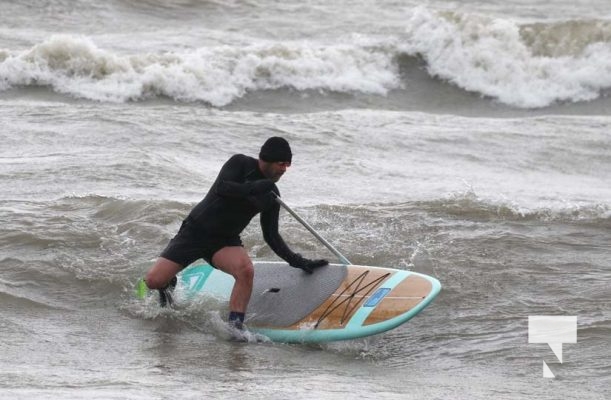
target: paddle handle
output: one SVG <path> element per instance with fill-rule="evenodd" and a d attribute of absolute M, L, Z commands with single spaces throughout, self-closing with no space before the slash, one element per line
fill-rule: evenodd
<path fill-rule="evenodd" d="M 311 233 L 324 245 L 334 254 L 340 259 L 342 263 L 348 265 L 353 264 L 317 232 L 304 220 L 296 213 L 282 200 L 276 195 L 276 201 L 294 217 L 298 221 Z"/>

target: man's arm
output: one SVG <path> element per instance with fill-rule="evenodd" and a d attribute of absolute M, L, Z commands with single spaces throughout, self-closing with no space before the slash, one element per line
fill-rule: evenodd
<path fill-rule="evenodd" d="M 308 273 L 312 273 L 314 269 L 328 264 L 328 261 L 323 259 L 319 260 L 311 260 L 304 258 L 299 254 L 292 251 L 279 234 L 278 225 L 280 205 L 275 200 L 273 205 L 261 213 L 260 220 L 265 241 L 275 253 L 293 267 L 301 269 Z"/>
<path fill-rule="evenodd" d="M 296 254 L 291 250 L 280 235 L 278 228 L 279 212 L 280 208 L 279 204 L 274 201 L 274 203 L 270 208 L 260 213 L 260 219 L 261 227 L 263 232 L 264 240 L 277 255 L 289 263 L 294 259 Z"/>

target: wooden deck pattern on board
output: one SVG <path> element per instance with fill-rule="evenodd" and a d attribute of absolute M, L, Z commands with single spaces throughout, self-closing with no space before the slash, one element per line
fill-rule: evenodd
<path fill-rule="evenodd" d="M 348 271 L 348 275 L 332 296 L 310 314 L 298 322 L 285 329 L 300 329 L 307 327 L 322 329 L 339 329 L 344 327 L 361 304 L 364 301 L 394 273 L 387 270 L 356 266 L 351 266 Z"/>
<path fill-rule="evenodd" d="M 425 278 L 415 275 L 411 275 L 389 292 L 385 298 L 380 302 L 364 322 L 364 326 L 373 324 L 396 317 L 408 311 L 419 304 L 432 290 L 432 284 Z"/>

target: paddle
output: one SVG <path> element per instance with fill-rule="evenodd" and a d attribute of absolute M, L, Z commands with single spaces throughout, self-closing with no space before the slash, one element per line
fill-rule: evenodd
<path fill-rule="evenodd" d="M 299 222 L 308 230 L 324 245 L 334 254 L 345 264 L 348 265 L 353 264 L 319 234 L 304 220 L 296 213 L 282 200 L 276 195 L 276 201 L 284 208 Z"/>

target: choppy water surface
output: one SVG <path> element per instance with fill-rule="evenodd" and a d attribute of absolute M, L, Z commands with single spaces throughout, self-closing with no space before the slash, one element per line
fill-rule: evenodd
<path fill-rule="evenodd" d="M 0 242 L 0 398 L 34 398 L 334 398 L 544 399 L 609 398 L 611 242 L 611 135 L 608 103 L 611 15 L 606 2 L 428 2 L 425 6 L 408 2 L 310 3 L 169 1 L 54 2 L 18 1 L 0 6 L 5 21 L 0 29 Z M 235 152 L 256 155 L 262 142 L 270 135 L 286 136 L 293 148 L 294 164 L 278 184 L 285 200 L 354 263 L 413 270 L 438 277 L 444 289 L 424 312 L 396 330 L 369 339 L 318 346 L 230 342 L 223 328 L 225 305 L 203 301 L 173 311 L 133 300 L 132 288 L 176 231 L 182 219 L 205 194 L 223 162 Z M 578 342 L 564 345 L 562 365 L 545 344 L 528 344 L 528 315 L 577 315 Z M 293 249 L 309 256 L 333 257 L 290 216 L 282 214 L 281 233 Z M 243 241 L 254 259 L 275 259 L 254 221 L 243 234 Z M 542 362 L 546 360 L 557 379 L 542 378 Z"/>

